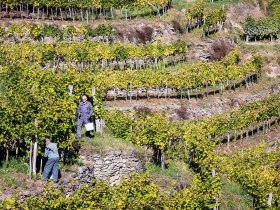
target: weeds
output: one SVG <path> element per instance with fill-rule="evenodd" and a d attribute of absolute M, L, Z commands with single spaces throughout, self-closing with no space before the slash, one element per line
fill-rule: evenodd
<path fill-rule="evenodd" d="M 178 178 L 182 176 L 186 176 L 189 175 L 189 177 L 192 173 L 191 171 L 185 163 L 180 161 L 170 161 L 170 162 L 167 167 L 164 171 L 162 171 L 160 166 L 150 162 L 146 163 L 146 171 L 150 173 L 151 174 L 159 174 L 167 176 L 173 178 Z"/>
<path fill-rule="evenodd" d="M 0 170 L 0 190 L 5 190 L 5 189 L 13 187 L 16 188 L 22 187 L 23 188 L 27 188 L 27 183 L 23 181 L 22 180 L 28 172 L 28 166 L 27 162 L 29 162 L 24 158 L 20 159 L 11 159 L 7 162 L 5 162 L 1 165 Z"/>
<path fill-rule="evenodd" d="M 82 150 L 87 153 L 93 153 L 95 152 L 101 154 L 107 151 L 112 150 L 122 150 L 120 151 L 127 150 L 136 150 L 138 155 L 143 155 L 144 152 L 142 148 L 132 144 L 132 143 L 116 138 L 107 131 L 105 131 L 102 135 L 98 133 L 96 133 L 94 138 L 82 138 L 81 141 Z"/>
<path fill-rule="evenodd" d="M 220 208 L 221 210 L 226 209 L 237 209 L 242 210 L 253 209 L 251 203 L 252 205 L 252 199 L 242 188 L 239 184 L 232 182 L 226 179 L 224 180 L 223 181 L 222 189 L 221 204 Z"/>
<path fill-rule="evenodd" d="M 0 170 L 0 174 L 11 173 L 22 173 L 27 174 L 28 172 L 28 160 L 27 162 L 26 158 L 18 159 L 13 158 L 6 162 L 5 162 L 1 165 Z M 1 174 L 0 176 L 1 178 Z"/>

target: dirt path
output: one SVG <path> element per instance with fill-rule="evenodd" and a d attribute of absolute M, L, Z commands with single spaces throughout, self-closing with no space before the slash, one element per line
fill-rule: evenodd
<path fill-rule="evenodd" d="M 61 177 L 58 184 L 56 184 L 52 182 L 46 182 L 37 177 L 37 179 L 31 179 L 27 174 L 23 173 L 14 172 L 7 174 L 2 175 L 0 178 L 0 201 L 10 197 L 12 197 L 16 194 L 17 195 L 19 199 L 24 199 L 25 197 L 36 196 L 41 194 L 46 186 L 53 186 L 59 188 L 61 188 L 65 194 L 66 194 L 72 191 L 71 186 L 71 180 L 73 179 L 74 175 L 78 170 L 77 166 L 73 165 L 65 171 L 64 169 L 61 169 Z"/>
<path fill-rule="evenodd" d="M 239 140 L 235 141 L 229 143 L 229 148 L 227 144 L 222 144 L 218 146 L 217 145 L 216 152 L 222 155 L 223 154 L 234 153 L 243 149 L 247 149 L 251 147 L 255 146 L 262 142 L 266 144 L 267 146 L 267 148 L 272 148 L 276 146 L 276 145 L 280 143 L 280 126 L 274 128 L 267 133 L 263 134 L 258 134 L 248 138 L 248 140 L 244 139 Z"/>
<path fill-rule="evenodd" d="M 109 101 L 105 102 L 105 106 L 106 110 L 111 110 L 118 109 L 122 111 L 126 111 L 134 109 L 148 109 L 151 111 L 166 111 L 173 120 L 184 119 L 191 119 L 199 117 L 208 116 L 228 111 L 234 108 L 237 108 L 248 103 L 256 101 L 261 100 L 269 96 L 280 92 L 280 81 L 274 80 L 268 81 L 262 81 L 258 84 L 254 84 L 249 87 L 249 89 L 245 89 L 242 87 L 235 92 L 230 90 L 223 95 L 209 96 L 208 98 L 198 99 L 191 99 L 189 102 L 188 99 L 150 99 L 148 100 L 146 99 L 134 101 Z"/>

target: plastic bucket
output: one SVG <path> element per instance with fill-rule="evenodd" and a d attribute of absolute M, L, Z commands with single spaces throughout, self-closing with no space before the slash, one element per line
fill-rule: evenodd
<path fill-rule="evenodd" d="M 85 125 L 86 131 L 90 131 L 94 130 L 94 126 L 93 123 L 88 123 L 86 124 Z"/>

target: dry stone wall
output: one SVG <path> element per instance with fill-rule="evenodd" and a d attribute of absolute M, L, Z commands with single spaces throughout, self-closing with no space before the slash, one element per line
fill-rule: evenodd
<path fill-rule="evenodd" d="M 132 150 L 126 151 L 116 150 L 114 151 L 109 151 L 103 154 L 90 154 L 81 156 L 82 161 L 84 165 L 80 167 L 77 176 L 75 177 L 77 188 L 81 185 L 90 183 L 93 179 L 97 179 L 107 181 L 111 185 L 119 184 L 122 178 L 129 178 L 133 172 L 144 172 L 144 161 L 137 155 L 136 151 Z"/>

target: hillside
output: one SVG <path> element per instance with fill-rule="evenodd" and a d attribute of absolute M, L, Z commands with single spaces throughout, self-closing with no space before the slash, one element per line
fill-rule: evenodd
<path fill-rule="evenodd" d="M 280 199 L 280 50 L 280 2 L 276 0 L 151 0 L 112 1 L 106 0 L 78 1 L 4 1 L 0 2 L 0 203 L 0 209 L 190 209 L 280 209 Z M 56 165 L 49 166 L 50 160 L 59 163 L 60 172 L 56 183 Z M 88 120 L 93 123 L 94 131 L 86 132 L 85 124 Z M 45 179 L 48 166 L 51 171 Z M 46 137 L 55 145 L 45 142 Z M 79 129 L 83 130 L 79 139 Z"/>

